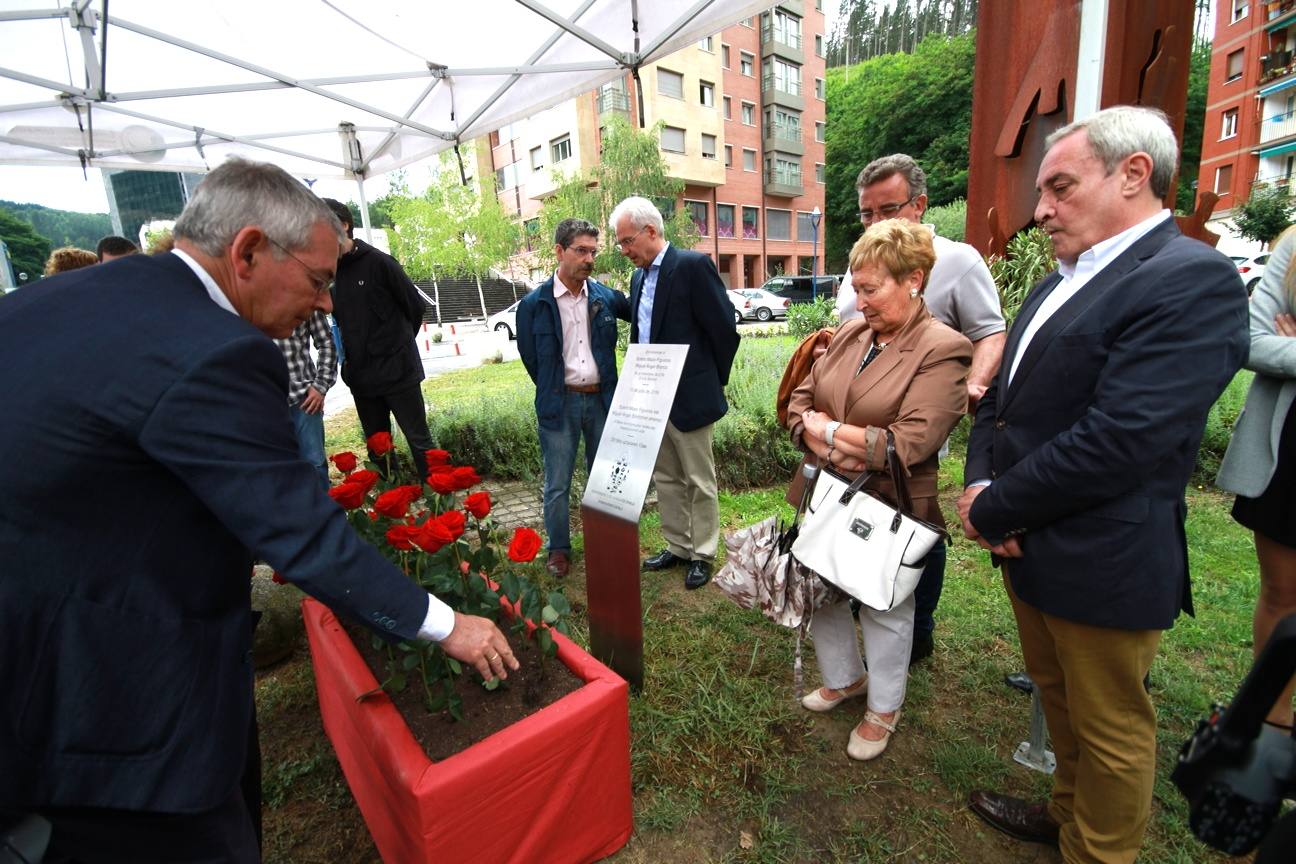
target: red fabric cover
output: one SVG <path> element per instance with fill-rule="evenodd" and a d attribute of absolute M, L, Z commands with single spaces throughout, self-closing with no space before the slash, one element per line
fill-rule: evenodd
<path fill-rule="evenodd" d="M 628 684 L 561 634 L 554 633 L 560 659 L 586 686 L 440 763 L 430 762 L 386 694 L 356 702 L 356 697 L 377 687 L 377 681 L 328 607 L 308 598 L 302 602 L 323 722 L 352 791 L 382 857 L 387 863 L 516 862 L 566 864 L 597 861 L 625 845 L 633 829 L 629 751 Z"/>

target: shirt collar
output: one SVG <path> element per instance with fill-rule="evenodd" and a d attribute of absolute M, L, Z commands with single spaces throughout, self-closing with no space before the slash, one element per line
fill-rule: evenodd
<path fill-rule="evenodd" d="M 666 253 L 670 246 L 669 241 L 666 241 L 663 246 L 662 250 L 658 254 L 650 265 L 648 269 L 660 267 Z"/>
<path fill-rule="evenodd" d="M 554 290 L 554 297 L 557 298 L 569 294 L 576 296 L 586 293 L 588 287 L 587 280 L 583 280 L 580 289 L 575 292 L 570 291 L 559 277 L 556 271 L 553 278 Z"/>
<path fill-rule="evenodd" d="M 202 283 L 211 299 L 220 307 L 231 314 L 238 314 L 229 299 L 221 289 L 210 274 L 204 269 L 200 263 L 183 251 L 174 247 L 170 252 L 181 259 L 194 273 Z"/>
<path fill-rule="evenodd" d="M 1162 210 L 1118 234 L 1097 243 L 1089 249 L 1081 253 L 1073 265 L 1059 260 L 1058 271 L 1067 280 L 1074 276 L 1078 267 L 1082 267 L 1095 273 L 1103 269 L 1136 242 L 1161 224 L 1171 214 L 1167 208 Z"/>

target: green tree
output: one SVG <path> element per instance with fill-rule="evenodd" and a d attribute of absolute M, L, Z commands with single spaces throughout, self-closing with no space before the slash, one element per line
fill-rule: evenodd
<path fill-rule="evenodd" d="M 1211 43 L 1207 40 L 1195 39 L 1189 65 L 1188 90 L 1182 141 L 1182 149 L 1175 209 L 1182 213 L 1190 213 L 1194 210 L 1206 108 L 1207 88 L 1210 70 Z"/>
<path fill-rule="evenodd" d="M 928 192 L 930 205 L 947 204 L 966 196 L 972 102 L 972 83 L 975 54 L 975 32 L 951 38 L 936 33 L 923 40 L 912 54 L 886 54 L 849 67 L 827 70 L 826 190 L 825 249 L 830 271 L 843 269 L 850 245 L 858 236 L 856 176 L 866 163 L 882 155 L 903 152 L 915 158 L 928 174 Z"/>
<path fill-rule="evenodd" d="M 602 141 L 603 149 L 598 163 L 582 172 L 570 176 L 560 175 L 561 182 L 554 194 L 544 201 L 534 233 L 534 248 L 544 266 L 551 269 L 556 267 L 552 238 L 559 222 L 568 218 L 584 218 L 600 228 L 604 239 L 595 262 L 595 273 L 618 275 L 627 287 L 633 266 L 619 251 L 610 235 L 608 221 L 612 211 L 621 200 L 636 194 L 654 200 L 663 211 L 666 237 L 673 245 L 689 249 L 697 242 L 698 234 L 685 210 L 674 205 L 683 191 L 685 182 L 671 177 L 659 146 L 659 125 L 642 132 L 635 130 L 621 117 L 612 117 L 605 128 Z"/>
<path fill-rule="evenodd" d="M 52 247 L 50 240 L 37 233 L 30 223 L 4 208 L 0 208 L 0 237 L 7 246 L 15 275 L 25 272 L 30 280 L 39 279 Z"/>
<path fill-rule="evenodd" d="M 39 235 L 48 238 L 53 247 L 74 246 L 93 251 L 102 237 L 113 232 L 108 214 L 60 210 L 33 203 L 19 203 L 0 200 L 0 207 L 28 222 Z"/>
<path fill-rule="evenodd" d="M 1292 223 L 1293 213 L 1296 209 L 1286 188 L 1268 185 L 1255 186 L 1247 201 L 1233 210 L 1232 220 L 1239 233 L 1243 238 L 1268 244 Z"/>

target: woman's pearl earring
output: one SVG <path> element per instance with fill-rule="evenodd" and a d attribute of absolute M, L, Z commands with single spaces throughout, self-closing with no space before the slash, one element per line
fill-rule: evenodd
<path fill-rule="evenodd" d="M 910 294 L 911 298 L 915 298 L 917 297 L 919 293 L 918 289 L 914 288 L 916 289 L 911 289 Z"/>

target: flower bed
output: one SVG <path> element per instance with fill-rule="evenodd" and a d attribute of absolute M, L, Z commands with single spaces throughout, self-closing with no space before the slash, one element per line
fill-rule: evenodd
<path fill-rule="evenodd" d="M 559 660 L 586 683 L 584 687 L 442 762 L 431 762 L 385 694 L 358 699 L 379 685 L 332 612 L 309 598 L 302 602 L 324 727 L 380 853 L 386 862 L 520 862 L 566 864 L 599 860 L 625 845 L 633 828 L 629 762 L 628 684 L 559 633 L 554 634 Z"/>

